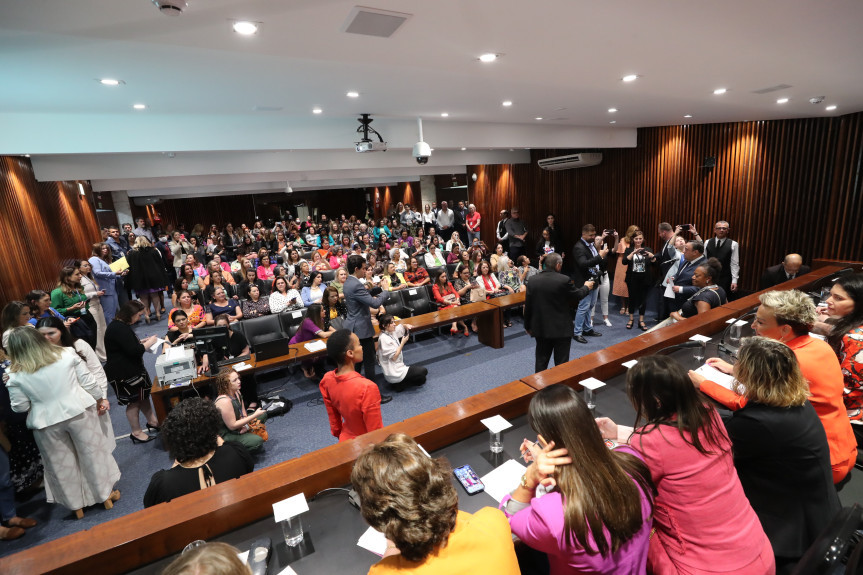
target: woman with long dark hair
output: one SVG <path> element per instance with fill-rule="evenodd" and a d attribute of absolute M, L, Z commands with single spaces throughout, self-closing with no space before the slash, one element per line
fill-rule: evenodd
<path fill-rule="evenodd" d="M 757 516 L 745 496 L 733 463 L 730 440 L 718 414 L 695 389 L 684 371 L 676 361 L 665 356 L 642 357 L 627 373 L 627 394 L 636 411 L 635 428 L 617 425 L 609 418 L 602 417 L 595 420 L 604 438 L 631 445 L 643 456 L 657 489 L 654 514 L 654 533 L 650 541 L 648 573 L 688 573 L 693 572 L 766 574 L 775 572 L 772 549 Z"/>
<path fill-rule="evenodd" d="M 138 236 L 135 240 L 135 246 L 126 256 L 129 266 L 129 274 L 127 282 L 127 286 L 132 288 L 144 306 L 144 319 L 148 325 L 151 319 L 150 306 L 152 305 L 156 321 L 161 321 L 161 312 L 164 302 L 163 292 L 167 283 L 167 279 L 162 256 L 150 243 L 144 236 Z"/>
<path fill-rule="evenodd" d="M 53 308 L 67 319 L 79 320 L 69 326 L 74 336 L 80 338 L 84 338 L 91 346 L 95 348 L 97 325 L 89 311 L 89 299 L 84 292 L 81 282 L 81 273 L 79 269 L 71 266 L 61 268 L 58 285 L 51 293 L 51 304 Z"/>
<path fill-rule="evenodd" d="M 843 398 L 849 418 L 853 421 L 863 421 L 863 273 L 841 276 L 833 285 L 826 306 L 820 314 L 820 321 L 816 326 L 820 328 L 821 333 L 827 334 L 827 341 L 838 355 L 844 378 L 845 392 Z M 853 425 L 859 445 L 863 439 L 863 432 L 860 425 Z"/>
<path fill-rule="evenodd" d="M 531 428 L 538 433 L 538 445 L 525 441 L 522 448 L 530 464 L 516 489 L 501 500 L 501 507 L 509 517 L 512 533 L 530 547 L 547 554 L 552 575 L 577 572 L 628 574 L 645 573 L 653 507 L 654 488 L 648 467 L 630 446 L 620 446 L 613 450 L 608 449 L 585 402 L 576 391 L 566 385 L 556 384 L 536 392 L 530 404 L 528 418 Z M 541 498 L 535 495 L 541 484 L 547 492 Z"/>
<path fill-rule="evenodd" d="M 336 331 L 335 327 L 324 328 L 324 311 L 323 306 L 319 303 L 312 303 L 307 308 L 306 316 L 294 336 L 290 339 L 289 343 L 293 344 L 305 342 L 317 338 L 326 339 Z M 315 366 L 322 364 L 322 360 L 314 361 L 307 361 L 301 363 L 304 374 L 307 378 L 313 378 L 315 375 Z"/>
<path fill-rule="evenodd" d="M 4 306 L 0 318 L 0 332 L 2 332 L 2 346 L 5 350 L 9 334 L 14 328 L 29 325 L 34 325 L 29 323 L 32 316 L 32 312 L 30 307 L 27 303 L 19 301 L 11 301 Z"/>
<path fill-rule="evenodd" d="M 627 267 L 625 280 L 629 299 L 629 320 L 625 328 L 632 329 L 634 322 L 634 316 L 637 311 L 639 315 L 639 326 L 644 332 L 648 329 L 645 323 L 645 317 L 647 296 L 651 288 L 651 277 L 650 268 L 656 261 L 656 256 L 652 249 L 646 246 L 643 232 L 636 230 L 631 237 L 631 244 L 622 254 L 623 265 Z"/>

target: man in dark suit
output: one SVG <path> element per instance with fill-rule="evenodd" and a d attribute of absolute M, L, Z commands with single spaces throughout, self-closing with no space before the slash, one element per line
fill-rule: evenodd
<path fill-rule="evenodd" d="M 588 280 L 581 288 L 576 288 L 565 275 L 561 274 L 562 258 L 558 253 L 549 253 L 544 260 L 543 271 L 535 275 L 527 286 L 524 313 L 524 322 L 527 333 L 536 339 L 535 364 L 535 373 L 547 368 L 549 360 L 553 351 L 555 366 L 569 361 L 570 349 L 570 338 L 573 331 L 573 322 L 568 309 L 587 296 L 594 287 L 594 282 Z"/>
<path fill-rule="evenodd" d="M 592 277 L 598 277 L 605 272 L 607 265 L 608 248 L 604 243 L 600 243 L 601 249 L 597 247 L 596 228 L 591 224 L 586 224 L 582 230 L 582 236 L 573 247 L 574 283 L 576 287 L 581 287 Z M 599 291 L 591 290 L 589 294 L 579 302 L 574 324 L 573 339 L 586 345 L 587 341 L 584 336 L 600 337 L 602 334 L 594 330 L 592 320 L 592 311 Z"/>
<path fill-rule="evenodd" d="M 692 277 L 694 272 L 697 267 L 706 261 L 704 254 L 704 245 L 700 242 L 693 240 L 686 243 L 683 254 L 683 259 L 674 278 L 674 285 L 672 289 L 675 293 L 675 309 L 669 311 L 677 311 L 688 298 L 695 294 L 699 290 L 692 283 Z"/>
<path fill-rule="evenodd" d="M 765 290 L 810 272 L 810 267 L 803 265 L 802 258 L 799 254 L 793 253 L 785 256 L 783 262 L 777 265 L 767 268 L 760 278 L 759 286 L 759 290 Z"/>
<path fill-rule="evenodd" d="M 347 311 L 347 315 L 344 322 L 344 328 L 352 331 L 359 339 L 363 352 L 363 365 L 366 379 L 375 381 L 375 355 L 374 340 L 375 332 L 371 320 L 370 308 L 380 308 L 387 298 L 387 292 L 383 292 L 383 296 L 374 298 L 359 279 L 365 277 L 366 260 L 360 255 L 351 255 L 347 261 L 347 270 L 349 275 L 344 284 L 343 289 Z M 391 401 L 392 397 L 381 393 L 381 404 Z"/>
<path fill-rule="evenodd" d="M 658 225 L 658 232 L 660 241 L 655 255 L 660 268 L 658 275 L 657 273 L 656 292 L 658 294 L 657 303 L 657 320 L 661 321 L 665 319 L 669 316 L 670 310 L 666 304 L 664 294 L 665 286 L 662 282 L 669 270 L 679 258 L 679 254 L 674 246 L 674 241 L 675 233 L 670 223 L 663 222 Z"/>
<path fill-rule="evenodd" d="M 709 239 L 705 244 L 705 249 L 704 253 L 707 258 L 715 257 L 722 264 L 722 269 L 716 283 L 725 290 L 730 301 L 734 293 L 738 291 L 738 286 L 740 266 L 739 262 L 740 254 L 740 248 L 737 242 L 729 238 L 730 224 L 726 221 L 717 221 L 714 228 L 715 237 Z"/>

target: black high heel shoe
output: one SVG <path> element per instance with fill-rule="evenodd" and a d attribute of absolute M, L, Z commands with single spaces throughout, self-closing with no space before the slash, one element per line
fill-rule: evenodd
<path fill-rule="evenodd" d="M 129 436 L 133 444 L 147 443 L 156 439 L 154 436 L 149 436 L 148 439 L 144 440 L 140 439 L 133 435 Z"/>
<path fill-rule="evenodd" d="M 147 423 L 146 426 L 148 431 L 152 431 L 157 433 L 161 430 L 159 426 L 154 426 Z"/>

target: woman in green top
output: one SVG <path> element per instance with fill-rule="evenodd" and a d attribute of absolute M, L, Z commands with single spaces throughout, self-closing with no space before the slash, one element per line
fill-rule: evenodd
<path fill-rule="evenodd" d="M 231 367 L 217 375 L 215 387 L 218 394 L 214 402 L 221 415 L 222 421 L 219 435 L 226 441 L 233 441 L 241 444 L 251 451 L 256 451 L 262 447 L 263 439 L 259 436 L 251 432 L 249 425 L 254 419 L 264 423 L 267 419 L 267 412 L 259 407 L 252 414 L 247 414 L 240 391 L 241 387 L 241 376 Z"/>
<path fill-rule="evenodd" d="M 344 299 L 343 287 L 348 275 L 346 268 L 340 267 L 336 270 L 335 279 L 330 282 L 329 286 L 334 288 L 338 291 L 340 299 Z"/>
<path fill-rule="evenodd" d="M 52 307 L 67 318 L 75 318 L 80 320 L 71 325 L 70 330 L 73 336 L 83 339 L 95 349 L 97 328 L 95 320 L 89 312 L 89 299 L 85 293 L 81 284 L 81 271 L 75 267 L 68 266 L 61 268 L 58 285 L 50 294 Z"/>

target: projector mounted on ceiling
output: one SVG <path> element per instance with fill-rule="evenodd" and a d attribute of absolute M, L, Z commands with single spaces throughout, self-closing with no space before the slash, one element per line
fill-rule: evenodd
<path fill-rule="evenodd" d="M 188 6 L 188 3 L 184 0 L 151 0 L 158 8 L 162 14 L 174 17 L 181 15 Z"/>
<path fill-rule="evenodd" d="M 369 118 L 370 114 L 362 114 L 358 120 L 360 124 L 356 131 L 364 136 L 359 141 L 355 143 L 357 153 L 384 151 L 383 152 L 387 151 L 387 144 L 379 133 L 370 125 L 373 119 Z M 370 133 L 378 137 L 379 142 L 374 142 L 369 136 Z"/>

